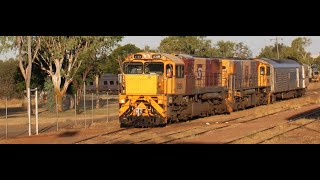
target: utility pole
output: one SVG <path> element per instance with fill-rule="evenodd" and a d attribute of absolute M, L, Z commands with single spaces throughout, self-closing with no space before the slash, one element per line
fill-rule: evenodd
<path fill-rule="evenodd" d="M 277 35 L 275 39 L 270 39 L 271 41 L 274 40 L 276 41 L 276 45 L 277 51 L 278 61 L 280 58 L 279 51 L 278 42 L 279 37 L 278 39 Z M 283 40 L 281 37 L 280 40 Z"/>

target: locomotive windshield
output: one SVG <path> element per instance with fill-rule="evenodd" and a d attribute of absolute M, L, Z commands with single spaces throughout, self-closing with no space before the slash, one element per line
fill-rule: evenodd
<path fill-rule="evenodd" d="M 143 72 L 143 64 L 141 63 L 134 62 L 136 63 L 124 63 L 124 73 L 127 74 L 142 74 Z"/>
<path fill-rule="evenodd" d="M 163 74 L 164 72 L 164 64 L 160 62 L 152 62 L 150 63 L 145 63 L 145 74 Z"/>

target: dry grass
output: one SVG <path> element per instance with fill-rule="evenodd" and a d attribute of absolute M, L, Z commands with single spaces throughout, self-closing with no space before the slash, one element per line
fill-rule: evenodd
<path fill-rule="evenodd" d="M 56 112 L 52 112 L 48 111 L 44 108 L 39 108 L 39 124 L 46 123 L 51 123 L 56 122 L 58 118 L 60 122 L 64 122 L 70 120 L 74 121 L 75 119 L 80 120 L 85 118 L 85 114 L 83 110 L 80 111 L 80 114 L 77 114 L 77 118 L 75 115 L 75 110 L 73 109 L 58 113 L 58 117 Z M 28 119 L 27 112 L 26 110 L 23 112 L 18 112 L 10 113 L 9 111 L 8 118 L 9 124 L 21 124 L 28 123 Z M 98 109 L 94 109 L 94 119 L 101 118 L 106 118 L 107 116 L 107 107 L 105 107 Z M 108 108 L 109 110 L 109 116 L 114 116 L 118 114 L 118 104 L 110 104 Z M 92 116 L 92 110 L 87 108 L 86 113 L 86 118 L 87 120 L 91 120 Z M 5 116 L 3 115 L 1 116 L 0 117 L 0 125 L 5 125 L 6 121 L 5 120 Z M 35 122 L 35 117 L 33 114 L 31 118 L 33 122 L 34 120 Z"/>
<path fill-rule="evenodd" d="M 22 107 L 23 105 L 24 100 L 22 99 L 12 99 L 7 101 L 8 107 Z M 5 108 L 6 102 L 5 100 L 1 99 L 0 100 L 0 108 Z"/>

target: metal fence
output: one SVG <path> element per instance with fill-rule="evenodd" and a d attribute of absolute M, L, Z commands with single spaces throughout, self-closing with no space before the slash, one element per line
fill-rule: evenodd
<path fill-rule="evenodd" d="M 53 111 L 49 111 L 46 107 L 47 100 L 38 97 L 38 113 L 36 111 L 35 93 L 32 93 L 31 98 L 31 135 L 41 134 L 54 131 L 60 131 L 68 129 L 84 129 L 89 128 L 96 123 L 107 123 L 111 121 L 118 120 L 118 95 L 106 93 L 97 93 L 87 92 L 77 96 L 76 94 L 72 95 L 68 94 L 63 97 L 63 111 L 59 112 L 56 107 Z M 27 100 L 19 99 L 0 98 L 0 141 L 9 138 L 14 138 L 20 136 L 29 136 L 29 121 L 27 107 Z M 36 115 L 38 114 L 38 124 L 36 121 Z"/>

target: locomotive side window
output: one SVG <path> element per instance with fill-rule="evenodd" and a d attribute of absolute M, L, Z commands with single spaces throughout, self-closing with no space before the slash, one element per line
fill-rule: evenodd
<path fill-rule="evenodd" d="M 184 78 L 184 66 L 181 66 L 181 77 Z"/>
<path fill-rule="evenodd" d="M 179 65 L 177 66 L 176 67 L 176 77 L 179 78 L 184 78 L 184 66 L 180 65 Z"/>
<path fill-rule="evenodd" d="M 172 78 L 173 74 L 173 68 L 171 64 L 167 64 L 166 67 L 166 75 L 168 78 Z"/>
<path fill-rule="evenodd" d="M 125 63 L 124 66 L 124 70 L 125 74 L 142 74 L 143 70 L 143 64 L 141 63 Z"/>
<path fill-rule="evenodd" d="M 180 68 L 180 66 L 176 66 L 176 77 L 179 78 Z"/>
<path fill-rule="evenodd" d="M 265 75 L 265 67 L 260 67 L 260 75 Z"/>

